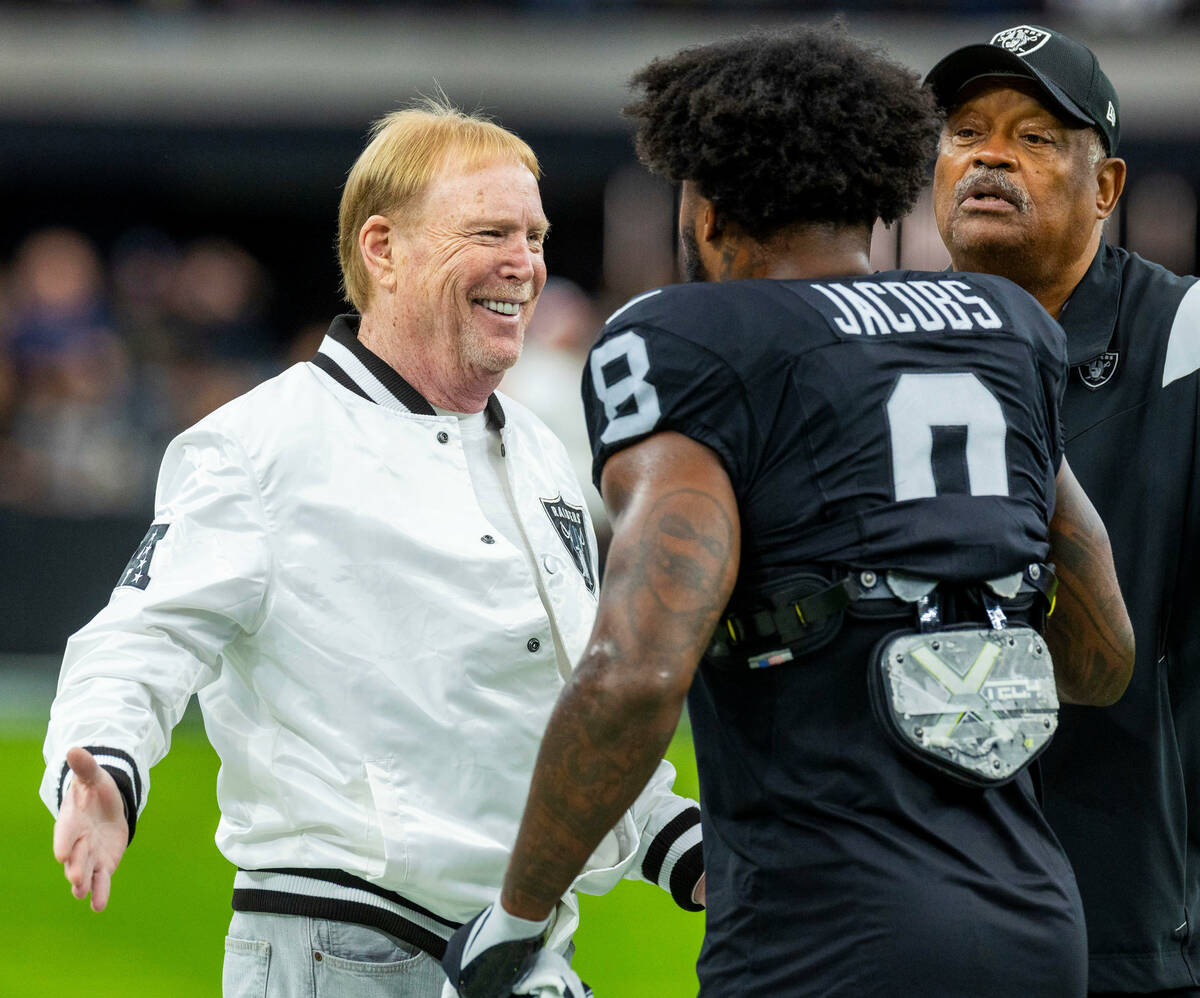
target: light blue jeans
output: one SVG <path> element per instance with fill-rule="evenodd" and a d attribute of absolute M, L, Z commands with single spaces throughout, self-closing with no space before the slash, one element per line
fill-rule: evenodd
<path fill-rule="evenodd" d="M 383 931 L 355 924 L 303 916 L 235 912 L 226 938 L 222 985 L 224 998 L 439 998 L 446 978 L 438 962 L 428 954 Z"/>

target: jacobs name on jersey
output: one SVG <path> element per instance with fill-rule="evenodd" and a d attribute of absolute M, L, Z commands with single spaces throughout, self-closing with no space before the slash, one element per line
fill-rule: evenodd
<path fill-rule="evenodd" d="M 809 287 L 825 296 L 834 305 L 836 312 L 831 318 L 835 329 L 845 335 L 881 335 L 912 332 L 918 329 L 928 332 L 947 330 L 963 331 L 972 330 L 981 331 L 999 329 L 1003 322 L 985 299 L 971 292 L 970 286 L 963 280 L 941 278 L 932 280 L 882 281 L 812 282 Z"/>

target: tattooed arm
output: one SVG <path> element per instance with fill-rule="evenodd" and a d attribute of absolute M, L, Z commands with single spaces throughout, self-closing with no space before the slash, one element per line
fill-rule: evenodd
<path fill-rule="evenodd" d="M 1051 524 L 1051 561 L 1055 564 L 1059 582 L 1055 609 L 1047 623 L 1045 636 L 1054 660 L 1059 697 L 1066 702 L 1102 706 L 1113 704 L 1121 697 L 1131 677 L 1134 659 L 1134 635 L 1115 573 L 1110 543 L 1104 524 L 1064 458 L 1058 475 L 1056 509 Z"/>
<path fill-rule="evenodd" d="M 669 744 L 701 654 L 732 591 L 739 559 L 739 522 L 734 494 L 723 466 L 713 451 L 687 437 L 671 432 L 656 434 L 614 455 L 606 463 L 601 486 L 614 526 L 595 626 L 587 647 L 558 702 L 541 745 L 526 809 L 500 897 L 505 910 L 529 920 L 546 917 L 602 839 L 641 792 Z"/>

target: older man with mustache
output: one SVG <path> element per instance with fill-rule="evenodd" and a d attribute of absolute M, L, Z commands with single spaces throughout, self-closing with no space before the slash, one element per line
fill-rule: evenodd
<path fill-rule="evenodd" d="M 927 81 L 947 115 L 936 166 L 934 195 L 937 223 L 956 269 L 1007 276 L 1033 294 L 1066 330 L 1071 374 L 1063 405 L 1067 458 L 1108 526 L 1120 582 L 1136 632 L 1137 658 L 1132 681 L 1121 702 L 1106 708 L 1064 706 L 1058 735 L 1042 758 L 1046 812 L 1075 867 L 1088 923 L 1090 993 L 1200 995 L 1200 805 L 1200 341 L 1200 285 L 1104 241 L 1102 231 L 1122 192 L 1127 168 L 1117 152 L 1121 125 L 1118 95 L 1091 50 L 1056 31 L 1022 24 L 949 54 L 931 70 Z"/>

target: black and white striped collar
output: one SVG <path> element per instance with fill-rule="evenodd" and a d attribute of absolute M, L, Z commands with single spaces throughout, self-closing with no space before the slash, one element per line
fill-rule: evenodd
<path fill-rule="evenodd" d="M 437 415 L 433 406 L 393 368 L 363 345 L 356 335 L 361 317 L 351 314 L 336 316 L 311 363 L 344 387 L 363 398 L 394 410 L 425 415 Z M 505 414 L 495 393 L 489 396 L 485 409 L 489 426 L 498 429 L 505 425 Z"/>

